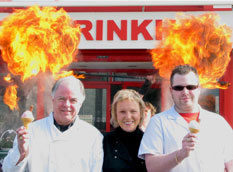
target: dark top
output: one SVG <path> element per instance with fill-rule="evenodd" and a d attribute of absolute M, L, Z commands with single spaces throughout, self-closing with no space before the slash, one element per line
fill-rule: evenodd
<path fill-rule="evenodd" d="M 71 123 L 68 125 L 63 126 L 65 125 L 59 125 L 56 121 L 54 118 L 54 124 L 57 128 L 59 130 L 62 132 L 66 131 L 68 129 L 73 126 L 74 122 L 76 119 L 75 117 L 75 120 Z"/>
<path fill-rule="evenodd" d="M 160 113 L 160 103 L 161 93 L 161 89 L 155 88 L 151 88 L 152 84 L 148 79 L 146 79 L 142 86 L 138 91 L 142 96 L 143 94 L 143 100 L 146 102 L 150 102 L 156 109 L 157 114 L 159 111 Z"/>
<path fill-rule="evenodd" d="M 133 132 L 126 132 L 124 131 L 119 127 L 114 130 L 114 131 L 107 133 L 104 134 L 103 145 L 104 151 L 104 155 L 103 172 L 146 172 L 145 161 L 139 158 L 138 157 L 138 151 L 143 134 L 143 132 L 138 128 Z"/>

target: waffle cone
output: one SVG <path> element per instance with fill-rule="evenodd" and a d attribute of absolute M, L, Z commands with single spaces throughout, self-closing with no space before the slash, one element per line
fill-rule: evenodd
<path fill-rule="evenodd" d="M 34 120 L 31 118 L 21 118 L 22 121 L 25 128 L 28 129 L 28 125 Z"/>
<path fill-rule="evenodd" d="M 193 133 L 198 133 L 199 131 L 199 129 L 191 128 L 189 128 L 190 132 Z"/>

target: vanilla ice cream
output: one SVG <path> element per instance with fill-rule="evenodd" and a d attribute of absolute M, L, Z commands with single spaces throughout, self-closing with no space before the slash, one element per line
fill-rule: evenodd
<path fill-rule="evenodd" d="M 32 107 L 31 109 L 26 111 L 21 115 L 21 119 L 25 128 L 28 129 L 28 126 L 34 119 L 32 112 Z"/>
<path fill-rule="evenodd" d="M 195 120 L 191 120 L 193 121 L 190 121 L 189 125 L 189 129 L 191 133 L 198 133 L 200 130 L 200 123 Z"/>

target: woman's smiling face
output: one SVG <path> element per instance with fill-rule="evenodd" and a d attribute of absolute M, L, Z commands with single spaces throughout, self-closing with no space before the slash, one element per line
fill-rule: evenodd
<path fill-rule="evenodd" d="M 116 113 L 117 121 L 119 125 L 123 130 L 127 132 L 131 132 L 135 131 L 135 130 L 138 126 L 140 122 L 140 108 L 139 103 L 135 102 L 137 101 L 125 99 L 117 103 L 116 109 Z"/>

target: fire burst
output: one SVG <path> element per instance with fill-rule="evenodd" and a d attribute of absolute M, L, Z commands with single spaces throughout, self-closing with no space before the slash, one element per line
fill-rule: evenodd
<path fill-rule="evenodd" d="M 15 84 L 14 84 L 10 75 L 9 73 L 8 75 L 4 77 L 4 80 L 8 82 L 9 83 L 11 84 L 6 88 L 6 89 L 3 99 L 4 103 L 8 105 L 11 110 L 15 109 L 18 110 L 18 105 L 17 103 L 18 99 L 17 94 L 17 90 L 18 86 Z"/>
<path fill-rule="evenodd" d="M 48 70 L 52 72 L 55 76 L 61 69 L 71 63 L 74 57 L 77 53 L 77 48 L 80 41 L 80 27 L 74 23 L 66 12 L 62 9 L 58 10 L 53 7 L 45 7 L 41 8 L 37 6 L 33 6 L 23 10 L 17 10 L 3 20 L 0 32 L 0 43 L 3 61 L 6 61 L 10 72 L 14 75 L 20 75 L 22 82 L 32 77 L 37 75 L 40 71 L 44 72 Z"/>
<path fill-rule="evenodd" d="M 185 64 L 189 64 L 197 69 L 200 77 L 200 82 L 202 87 L 209 88 L 226 88 L 218 83 L 218 79 L 222 77 L 230 60 L 230 53 L 232 49 L 231 36 L 232 30 L 225 25 L 219 25 L 217 21 L 219 20 L 219 16 L 212 13 L 208 14 L 204 14 L 197 17 L 193 16 L 188 16 L 180 13 L 176 18 L 176 20 L 168 20 L 163 21 L 164 24 L 161 30 L 163 33 L 163 40 L 160 42 L 159 46 L 151 51 L 152 58 L 155 69 L 159 69 L 159 73 L 161 77 L 168 79 L 170 76 L 171 71 L 175 66 Z"/>

